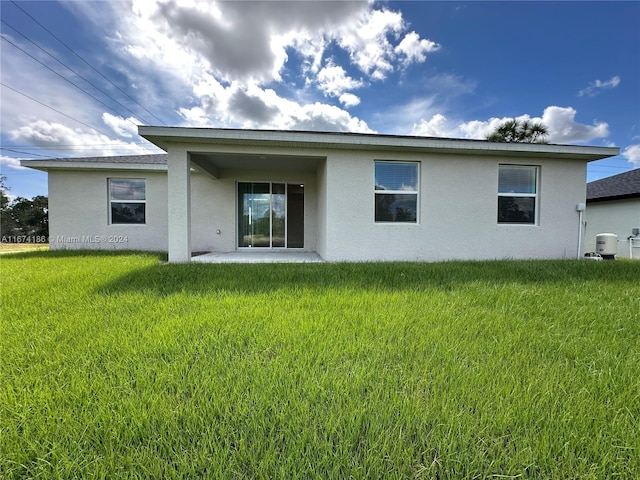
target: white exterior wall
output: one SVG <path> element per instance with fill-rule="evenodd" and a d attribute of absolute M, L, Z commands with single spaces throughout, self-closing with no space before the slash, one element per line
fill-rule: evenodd
<path fill-rule="evenodd" d="M 544 258 L 573 258 L 577 256 L 579 220 L 576 204 L 585 202 L 586 162 L 577 160 L 496 157 L 485 155 L 422 154 L 418 153 L 297 149 L 226 146 L 228 152 L 275 155 L 326 156 L 326 160 L 319 160 L 316 170 L 291 170 L 219 169 L 216 180 L 205 173 L 190 173 L 191 209 L 191 251 L 231 252 L 237 249 L 237 181 L 300 183 L 305 184 L 305 250 L 317 251 L 327 261 L 437 261 L 455 259 Z M 168 251 L 168 191 L 167 172 L 111 171 L 71 171 L 49 170 L 49 181 L 51 248 L 133 249 Z M 374 160 L 420 162 L 419 220 L 417 224 L 374 223 Z M 539 221 L 537 225 L 497 225 L 497 189 L 499 164 L 538 165 L 540 169 L 538 204 Z M 146 225 L 108 225 L 108 177 L 147 179 Z M 115 237 L 127 237 L 127 242 L 108 242 Z M 95 237 L 108 239 L 106 243 L 92 241 Z"/>
<path fill-rule="evenodd" d="M 191 173 L 191 189 L 192 195 L 191 208 L 192 248 L 194 252 L 202 251 L 225 252 L 235 251 L 237 247 L 237 223 L 238 219 L 237 190 L 237 182 L 270 182 L 296 184 L 304 184 L 304 250 L 316 251 L 317 245 L 317 205 L 316 176 L 315 172 L 275 172 L 221 169 L 217 180 L 203 173 Z"/>
<path fill-rule="evenodd" d="M 53 170 L 48 173 L 49 191 L 50 249 L 129 249 L 155 251 L 168 251 L 168 220 L 167 172 L 79 171 L 67 171 Z M 220 179 L 213 179 L 204 173 L 191 173 L 191 251 L 231 252 L 237 249 L 237 194 L 236 185 L 238 181 L 297 183 L 305 185 L 305 213 L 304 250 L 316 251 L 317 242 L 317 207 L 316 176 L 314 172 L 268 172 L 220 170 Z M 112 225 L 108 223 L 109 215 L 108 178 L 146 178 L 146 225 Z"/>
<path fill-rule="evenodd" d="M 453 259 L 549 258 L 573 258 L 577 256 L 579 221 L 576 204 L 585 202 L 586 163 L 579 161 L 551 160 L 480 156 L 430 155 L 342 151 L 329 154 L 326 167 L 327 209 L 326 214 L 327 234 L 325 259 L 331 261 L 366 261 L 387 260 L 410 261 L 437 261 Z M 417 224 L 374 223 L 374 160 L 420 161 L 419 219 Z M 536 226 L 514 225 L 497 225 L 498 164 L 540 165 L 539 197 L 539 222 Z"/>
<path fill-rule="evenodd" d="M 167 177 L 165 172 L 107 171 L 70 171 L 50 170 L 48 174 L 50 249 L 89 249 L 118 250 L 129 249 L 153 251 L 167 251 Z M 137 225 L 109 224 L 108 178 L 146 178 L 146 225 Z"/>
<path fill-rule="evenodd" d="M 190 214 L 191 198 L 191 172 L 189 156 L 183 145 L 172 146 L 167 149 L 168 156 L 167 161 L 168 168 L 167 172 L 168 210 L 168 261 L 173 262 L 189 262 L 192 256 L 191 233 L 191 218 Z"/>
<path fill-rule="evenodd" d="M 327 246 L 327 202 L 328 204 L 327 194 L 328 190 L 327 185 L 327 162 L 323 161 L 318 168 L 317 175 L 317 240 L 316 251 L 322 258 L 326 258 Z"/>
<path fill-rule="evenodd" d="M 632 235 L 632 228 L 640 228 L 640 198 L 626 199 L 588 203 L 585 214 L 586 227 L 585 229 L 584 252 L 596 252 L 596 235 L 600 233 L 615 233 L 618 237 L 618 257 L 629 258 L 630 254 L 628 237 Z M 640 249 L 636 247 L 633 251 L 633 258 L 640 258 Z"/>

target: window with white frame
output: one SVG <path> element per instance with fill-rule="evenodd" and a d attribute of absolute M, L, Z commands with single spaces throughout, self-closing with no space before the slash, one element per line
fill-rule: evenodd
<path fill-rule="evenodd" d="M 419 169 L 419 164 L 414 162 L 379 161 L 375 161 L 375 222 L 388 222 L 417 223 L 418 213 Z"/>
<path fill-rule="evenodd" d="M 522 224 L 535 225 L 537 222 L 539 166 L 509 165 L 499 165 L 498 194 L 498 208 L 497 219 L 499 224 Z"/>
<path fill-rule="evenodd" d="M 109 224 L 145 224 L 146 220 L 146 180 L 135 178 L 108 178 L 108 184 L 109 206 Z"/>

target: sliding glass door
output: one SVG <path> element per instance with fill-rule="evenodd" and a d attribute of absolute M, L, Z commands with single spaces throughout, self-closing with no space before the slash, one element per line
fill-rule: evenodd
<path fill-rule="evenodd" d="M 304 248 L 304 186 L 297 184 L 258 182 L 238 182 L 238 247 L 289 248 Z"/>

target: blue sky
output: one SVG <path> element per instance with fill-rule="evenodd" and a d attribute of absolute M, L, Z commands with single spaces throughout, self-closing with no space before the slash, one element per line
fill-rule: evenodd
<path fill-rule="evenodd" d="M 640 167 L 640 2 L 227 2 L 136 0 L 112 2 L 106 1 L 0 1 L 2 23 L 0 113 L 1 174 L 7 177 L 11 195 L 29 197 L 47 193 L 46 174 L 19 167 L 18 159 L 133 154 L 159 151 L 136 135 L 136 124 L 205 127 L 258 128 L 366 132 L 480 139 L 507 118 L 532 118 L 548 126 L 550 142 L 620 147 L 621 155 L 588 165 L 588 181 Z"/>

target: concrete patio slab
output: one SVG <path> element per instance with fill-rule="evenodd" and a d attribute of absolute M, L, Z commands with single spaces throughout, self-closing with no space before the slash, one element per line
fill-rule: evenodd
<path fill-rule="evenodd" d="M 192 257 L 190 262 L 205 263 L 319 263 L 325 261 L 315 252 L 264 251 L 248 250 L 224 253 L 212 252 Z"/>

